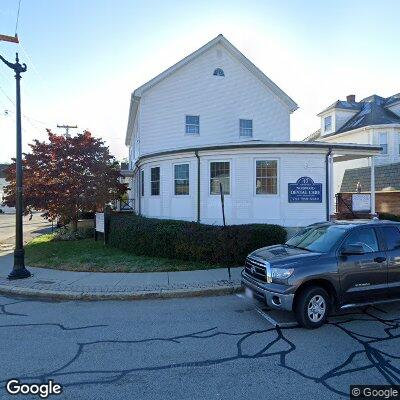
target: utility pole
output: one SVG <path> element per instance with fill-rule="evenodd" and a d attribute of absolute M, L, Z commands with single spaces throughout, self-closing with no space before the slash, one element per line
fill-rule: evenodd
<path fill-rule="evenodd" d="M 31 273 L 25 268 L 23 241 L 23 179 L 22 156 L 22 140 L 21 117 L 21 108 L 20 85 L 21 74 L 27 70 L 26 64 L 20 64 L 19 61 L 18 53 L 16 53 L 16 62 L 12 63 L 8 61 L 0 55 L 0 60 L 15 72 L 16 86 L 16 201 L 16 240 L 14 254 L 14 262 L 13 269 L 8 276 L 8 279 L 20 279 L 30 277 Z"/>
<path fill-rule="evenodd" d="M 57 123 L 57 127 L 60 128 L 65 129 L 66 131 L 65 133 L 67 137 L 69 134 L 69 129 L 76 129 L 77 127 L 77 125 L 71 126 L 73 125 L 58 125 Z"/>

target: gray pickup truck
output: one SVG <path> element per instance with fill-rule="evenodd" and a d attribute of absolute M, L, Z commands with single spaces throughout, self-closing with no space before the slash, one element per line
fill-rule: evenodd
<path fill-rule="evenodd" d="M 330 311 L 382 302 L 400 300 L 400 223 L 376 220 L 355 220 L 349 221 L 326 222 L 310 225 L 302 230 L 284 244 L 261 248 L 248 255 L 242 274 L 242 283 L 248 296 L 266 303 L 272 308 L 293 311 L 299 324 L 310 329 L 323 325 Z"/>

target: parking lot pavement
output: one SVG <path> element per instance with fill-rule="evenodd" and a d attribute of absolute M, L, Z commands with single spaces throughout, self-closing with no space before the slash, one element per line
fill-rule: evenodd
<path fill-rule="evenodd" d="M 219 297 L 123 302 L 114 301 L 94 302 L 46 302 L 34 300 L 0 297 L 0 336 L 1 348 L 0 379 L 0 398 L 8 398 L 4 388 L 8 378 L 18 378 L 23 382 L 36 382 L 52 379 L 65 387 L 60 399 L 218 399 L 268 398 L 275 399 L 331 399 L 348 398 L 349 384 L 377 384 L 398 383 L 400 379 L 400 303 L 350 311 L 330 318 L 329 323 L 317 330 L 312 331 L 293 326 L 274 326 L 259 313 L 257 304 L 237 295 Z"/>

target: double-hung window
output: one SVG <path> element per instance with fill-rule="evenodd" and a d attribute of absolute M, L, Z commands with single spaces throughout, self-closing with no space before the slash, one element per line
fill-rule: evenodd
<path fill-rule="evenodd" d="M 269 194 L 274 195 L 278 193 L 278 164 L 277 160 L 256 160 L 256 194 Z"/>
<path fill-rule="evenodd" d="M 190 115 L 186 115 L 185 124 L 185 130 L 186 134 L 199 134 L 200 132 L 200 123 L 199 116 Z"/>
<path fill-rule="evenodd" d="M 239 128 L 240 136 L 245 137 L 252 137 L 253 135 L 253 125 L 252 120 L 246 119 L 240 119 L 239 122 Z"/>
<path fill-rule="evenodd" d="M 330 132 L 332 129 L 332 116 L 328 116 L 324 118 L 324 132 Z"/>
<path fill-rule="evenodd" d="M 160 167 L 155 167 L 151 168 L 151 195 L 153 196 L 160 195 Z"/>
<path fill-rule="evenodd" d="M 174 165 L 174 191 L 175 195 L 189 195 L 189 164 L 176 164 L 178 165 Z"/>
<path fill-rule="evenodd" d="M 379 133 L 379 145 L 383 148 L 382 153 L 382 154 L 387 155 L 388 153 L 388 136 L 386 132 L 384 133 Z"/>
<path fill-rule="evenodd" d="M 230 195 L 230 162 L 210 162 L 210 195 L 216 195 L 220 194 L 220 183 L 222 186 L 222 190 L 223 194 Z"/>

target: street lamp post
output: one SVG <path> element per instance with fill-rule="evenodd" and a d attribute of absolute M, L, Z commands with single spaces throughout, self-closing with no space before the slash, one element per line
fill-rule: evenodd
<path fill-rule="evenodd" d="M 14 262 L 13 269 L 8 276 L 8 279 L 20 279 L 30 277 L 31 273 L 25 268 L 24 256 L 23 239 L 23 180 L 22 157 L 22 143 L 21 120 L 21 111 L 20 84 L 21 74 L 27 70 L 27 66 L 23 62 L 22 66 L 19 62 L 18 53 L 16 53 L 16 63 L 11 63 L 5 59 L 0 54 L 0 59 L 10 68 L 14 70 L 16 82 L 16 198 L 15 202 L 16 206 L 16 238 L 14 254 Z"/>

